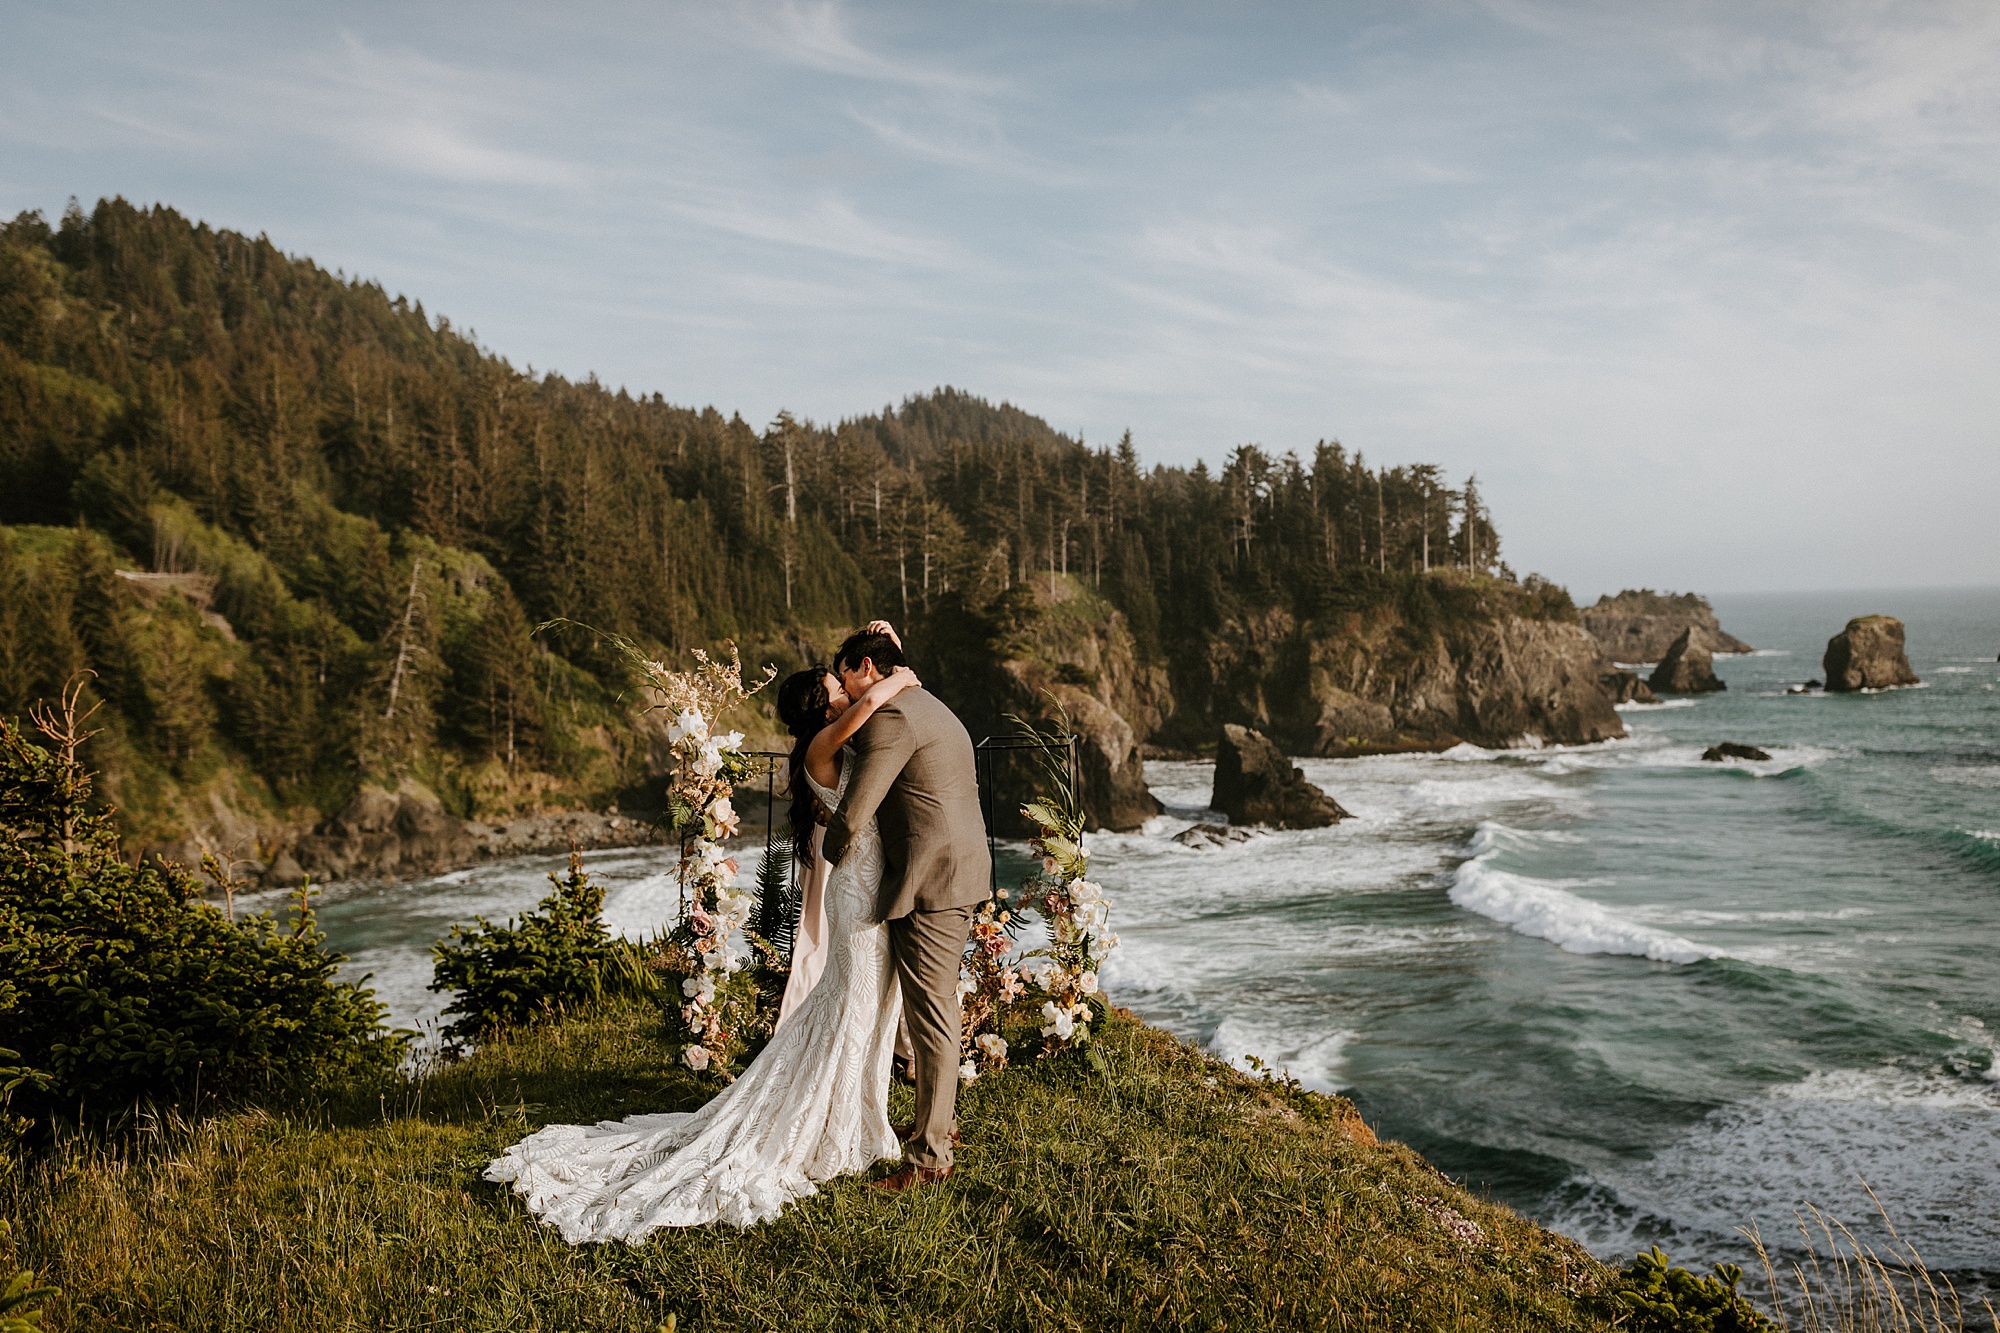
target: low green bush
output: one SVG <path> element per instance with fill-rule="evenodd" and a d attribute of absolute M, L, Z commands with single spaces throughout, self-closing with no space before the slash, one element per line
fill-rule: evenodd
<path fill-rule="evenodd" d="M 305 903 L 290 930 L 262 914 L 237 923 L 200 898 L 200 883 L 178 867 L 123 862 L 113 815 L 90 807 L 90 776 L 75 759 L 81 736 L 72 712 L 41 718 L 56 747 L 46 750 L 0 720 L 0 1044 L 8 1048 L 4 1112 L 35 1118 L 58 1112 L 101 1121 L 144 1101 L 240 1100 L 395 1067 L 403 1040 L 382 1027 L 383 1008 L 365 988 L 336 979 L 341 956 L 327 950 Z"/>
<path fill-rule="evenodd" d="M 444 1036 L 455 1045 L 537 1020 L 623 988 L 631 970 L 623 943 L 612 938 L 601 919 L 604 890 L 589 879 L 578 855 L 572 854 L 567 875 L 550 874 L 554 890 L 534 910 L 499 926 L 477 917 L 473 926 L 453 926 L 449 939 L 433 947 L 434 977 L 429 989 L 457 993 L 445 1010 Z"/>
<path fill-rule="evenodd" d="M 1657 1245 L 1635 1257 L 1621 1272 L 1612 1296 L 1632 1314 L 1627 1327 L 1647 1333 L 1763 1333 L 1776 1327 L 1736 1290 L 1743 1273 L 1736 1265 L 1716 1265 L 1714 1277 L 1700 1277 L 1683 1268 L 1671 1266 L 1669 1257 Z"/>

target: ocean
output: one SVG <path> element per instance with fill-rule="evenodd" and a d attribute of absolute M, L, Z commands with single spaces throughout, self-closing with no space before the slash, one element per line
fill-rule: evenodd
<path fill-rule="evenodd" d="M 1747 1262 L 1746 1226 L 1782 1248 L 1797 1241 L 1796 1214 L 1810 1204 L 1883 1241 L 1878 1205 L 1930 1264 L 1990 1288 L 2000 1273 L 2000 639 L 2000 590 L 1718 597 L 1722 625 L 1760 650 L 1715 661 L 1727 692 L 1623 710 L 1629 739 L 1586 747 L 1298 761 L 1356 817 L 1331 829 L 1268 833 L 1224 850 L 1192 851 L 1170 838 L 1209 813 L 1211 764 L 1149 763 L 1148 778 L 1168 810 L 1139 833 L 1093 835 L 1089 847 L 1123 943 L 1105 974 L 1113 1000 L 1239 1064 L 1254 1056 L 1316 1088 L 1349 1095 L 1381 1135 L 1408 1142 L 1451 1176 L 1614 1257 L 1659 1242 L 1679 1263 Z M 410 886 L 335 886 L 321 913 L 332 942 L 375 980 L 400 1023 L 435 1023 L 425 947 L 453 921 L 518 912 L 543 892 L 554 858 L 500 863 Z M 1900 616 L 1922 687 L 1864 696 L 1788 695 L 1787 686 L 1818 676 L 1824 642 L 1854 614 Z M 674 910 L 669 853 L 659 848 L 591 854 L 614 925 L 636 936 L 659 928 Z M 1724 740 L 1763 747 L 1770 761 L 1704 763 L 1701 751 Z"/>

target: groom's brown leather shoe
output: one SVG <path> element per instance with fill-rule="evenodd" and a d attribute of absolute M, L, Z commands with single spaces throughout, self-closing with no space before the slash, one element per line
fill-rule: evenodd
<path fill-rule="evenodd" d="M 910 1163 L 905 1163 L 885 1178 L 871 1183 L 871 1188 L 885 1192 L 901 1192 L 947 1179 L 952 1173 L 953 1168 L 949 1166 L 932 1168 L 923 1167 Z"/>
<path fill-rule="evenodd" d="M 914 1123 L 892 1124 L 892 1131 L 900 1142 L 906 1143 L 915 1135 L 916 1129 Z M 955 1126 L 951 1133 L 951 1141 L 954 1146 L 960 1145 L 959 1130 Z"/>

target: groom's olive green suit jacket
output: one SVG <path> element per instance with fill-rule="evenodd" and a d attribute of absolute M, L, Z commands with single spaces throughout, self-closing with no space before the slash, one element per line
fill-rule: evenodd
<path fill-rule="evenodd" d="M 968 731 L 950 709 L 922 688 L 910 688 L 879 708 L 852 739 L 854 770 L 840 806 L 829 823 L 823 845 L 826 861 L 836 866 L 847 851 L 854 830 L 876 819 L 886 861 L 876 920 L 894 920 L 915 911 L 971 906 L 991 894 L 991 863 L 979 801 L 974 753 Z"/>

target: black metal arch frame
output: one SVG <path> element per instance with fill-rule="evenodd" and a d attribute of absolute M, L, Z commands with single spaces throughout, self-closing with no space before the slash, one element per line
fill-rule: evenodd
<path fill-rule="evenodd" d="M 996 820 L 998 795 L 995 768 L 1008 753 L 1044 750 L 1049 742 L 1024 737 L 997 739 L 989 736 L 974 745 L 976 770 L 983 818 L 990 854 L 997 852 Z M 789 751 L 741 751 L 745 758 L 754 761 L 750 783 L 755 783 L 760 768 L 766 790 L 766 826 L 764 844 L 768 855 L 776 837 L 776 806 L 777 778 L 788 767 Z M 1081 787 L 1081 739 L 1072 732 L 1048 739 L 1065 750 L 1072 791 Z M 998 888 L 997 856 L 992 856 L 992 887 Z M 792 874 L 796 885 L 797 867 Z"/>

